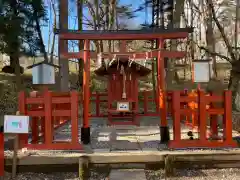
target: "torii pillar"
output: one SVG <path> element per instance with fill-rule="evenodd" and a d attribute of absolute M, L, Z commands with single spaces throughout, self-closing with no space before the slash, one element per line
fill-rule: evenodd
<path fill-rule="evenodd" d="M 160 115 L 160 129 L 161 143 L 168 143 L 170 139 L 169 127 L 167 119 L 167 107 L 166 103 L 167 101 L 166 96 L 167 96 L 166 92 L 165 77 L 164 66 L 165 68 L 164 59 L 162 56 L 162 51 L 160 51 L 164 49 L 164 39 L 159 39 L 158 42 L 159 42 L 158 47 L 159 51 L 158 52 L 157 62 L 158 60 L 157 67 L 157 82 L 158 98 L 159 106 L 158 104 Z"/>
<path fill-rule="evenodd" d="M 69 91 L 69 64 L 68 59 L 61 57 L 61 52 L 67 52 L 68 50 L 68 41 L 66 40 L 60 40 L 60 37 L 59 40 L 59 47 L 58 51 L 59 57 L 59 63 L 60 67 L 59 72 L 59 76 L 60 90 L 63 91 Z M 60 0 L 59 5 L 59 12 L 60 10 L 59 17 L 59 26 L 60 30 L 68 30 L 68 0 Z"/>

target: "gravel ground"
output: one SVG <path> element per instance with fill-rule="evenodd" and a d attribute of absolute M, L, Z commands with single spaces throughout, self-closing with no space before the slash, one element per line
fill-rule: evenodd
<path fill-rule="evenodd" d="M 211 169 L 207 170 L 179 170 L 175 171 L 175 176 L 166 179 L 173 180 L 239 180 L 240 178 L 240 169 L 218 169 L 220 170 L 214 169 Z M 165 178 L 164 175 L 163 171 L 147 171 L 146 174 L 147 180 L 160 180 Z"/>
<path fill-rule="evenodd" d="M 231 169 L 223 169 L 195 170 L 177 170 L 175 171 L 175 175 L 172 177 L 167 178 L 167 179 L 172 180 L 239 180 L 240 178 L 240 169 L 233 169 L 229 168 Z M 23 174 L 19 174 L 15 180 L 77 180 L 77 173 L 61 173 L 43 174 L 29 173 L 25 173 Z M 164 173 L 163 170 L 156 171 L 152 171 L 146 170 L 145 172 L 147 180 L 160 180 L 165 179 Z M 91 177 L 90 180 L 107 180 L 107 173 L 105 173 L 97 172 L 93 170 L 91 173 Z M 4 180 L 10 180 L 9 175 L 9 173 Z M 123 180 L 124 178 L 124 173 L 122 178 Z"/>
<path fill-rule="evenodd" d="M 174 177 L 168 178 L 170 180 L 222 180 L 220 179 L 229 180 L 240 180 L 240 169 L 227 169 L 219 170 L 214 169 L 210 170 L 177 170 Z M 78 173 L 56 173 L 46 174 L 38 173 L 40 174 L 32 173 L 22 173 L 17 176 L 16 180 L 78 180 Z M 134 133 L 137 139 L 137 141 L 141 142 L 142 146 L 147 147 L 155 148 L 155 145 L 159 143 L 159 128 L 154 127 L 153 129 L 157 128 L 156 132 L 153 130 L 150 131 L 150 127 L 147 128 L 149 132 L 147 133 L 145 127 L 143 128 L 139 127 L 137 131 Z M 112 144 L 110 139 L 107 141 L 99 141 L 97 138 L 101 132 L 98 131 L 98 126 L 91 129 L 95 129 L 92 135 L 92 148 L 107 148 L 111 149 Z M 91 177 L 90 180 L 103 180 L 107 178 L 109 172 L 106 172 L 106 169 L 101 171 L 93 169 L 91 173 Z M 156 180 L 165 179 L 163 171 L 146 171 L 145 172 L 147 180 Z M 45 152 L 33 151 L 20 151 L 18 155 L 22 155 L 26 153 L 29 155 L 28 153 L 35 155 L 40 154 L 52 154 L 50 155 L 59 154 L 64 154 L 67 152 L 59 151 L 49 151 Z M 59 131 L 62 132 L 57 135 L 56 139 L 69 139 L 69 126 L 67 129 L 66 127 Z M 5 151 L 5 156 L 11 156 L 13 152 L 9 151 Z M 144 134 L 148 134 L 149 136 L 146 140 L 144 137 L 139 131 L 143 131 L 143 135 Z M 4 180 L 10 180 L 10 176 L 7 172 Z M 151 133 L 157 133 L 156 137 L 149 138 Z M 106 127 L 107 131 L 113 128 Z M 72 152 L 74 156 L 77 153 Z M 202 150 L 193 150 L 196 151 L 204 151 Z M 122 178 L 124 180 L 124 173 Z M 69 154 L 69 150 L 67 153 Z"/>

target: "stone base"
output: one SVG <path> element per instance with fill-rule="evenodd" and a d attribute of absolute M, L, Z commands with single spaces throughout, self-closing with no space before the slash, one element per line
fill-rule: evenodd
<path fill-rule="evenodd" d="M 3 133 L 4 131 L 4 126 L 0 126 L 0 133 Z"/>
<path fill-rule="evenodd" d="M 84 128 L 83 126 L 81 129 L 81 142 L 84 144 L 89 144 L 90 142 L 90 127 Z"/>
<path fill-rule="evenodd" d="M 160 130 L 161 143 L 168 143 L 170 140 L 170 136 L 169 127 L 167 126 L 162 126 L 161 125 Z"/>

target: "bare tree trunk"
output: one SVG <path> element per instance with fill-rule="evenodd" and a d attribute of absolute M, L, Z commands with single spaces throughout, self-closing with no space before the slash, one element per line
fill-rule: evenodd
<path fill-rule="evenodd" d="M 190 47 L 191 53 L 191 58 L 193 61 L 195 57 L 194 54 L 195 51 L 194 46 L 194 33 L 191 33 L 191 49 Z M 190 5 L 191 13 L 191 20 L 190 25 L 191 27 L 195 26 L 193 25 L 194 21 L 194 12 L 192 11 L 194 11 L 193 7 L 193 3 L 192 1 Z"/>
<path fill-rule="evenodd" d="M 95 0 L 95 10 L 96 8 L 95 13 L 96 25 L 95 29 L 100 30 L 101 30 L 101 26 L 102 28 L 101 24 L 99 16 L 100 16 L 99 9 L 100 4 L 99 6 L 99 0 Z M 104 52 L 104 49 L 103 40 L 98 40 L 100 41 L 97 41 L 98 51 L 97 49 L 98 54 L 100 52 Z M 108 14 L 105 15 L 108 16 Z M 101 62 L 104 63 L 104 61 Z"/>
<path fill-rule="evenodd" d="M 153 95 L 156 102 L 155 103 L 157 106 L 157 96 L 156 81 L 156 76 L 157 72 L 156 70 L 157 64 L 157 60 L 158 59 L 154 58 L 153 57 L 151 65 L 152 69 L 152 79 L 153 91 Z M 155 21 L 155 17 L 154 16 L 156 12 L 155 11 L 155 2 L 156 1 L 152 0 L 152 25 L 156 25 L 157 26 L 159 25 L 159 21 L 157 21 L 159 20 Z M 151 44 L 151 48 L 154 49 L 156 49 L 156 41 L 158 40 L 152 40 Z M 159 16 L 159 12 L 157 14 L 158 18 Z M 147 3 L 146 0 L 145 3 Z M 146 6 L 145 8 L 147 8 Z M 157 9 L 159 10 L 159 8 Z"/>
<path fill-rule="evenodd" d="M 10 60 L 12 61 L 15 73 L 16 88 L 16 92 L 20 92 L 22 89 L 21 75 L 20 70 L 19 54 L 18 52 L 19 52 L 16 48 L 16 52 L 15 50 L 14 53 L 10 55 Z"/>
<path fill-rule="evenodd" d="M 14 69 L 16 84 L 16 89 L 17 93 L 21 91 L 22 89 L 21 77 L 20 68 L 19 55 L 20 55 L 19 51 L 20 49 L 19 38 L 20 37 L 16 36 L 12 38 L 16 41 L 12 44 L 12 47 L 15 49 L 12 49 L 12 53 L 10 53 L 10 62 L 12 62 Z M 19 13 L 18 15 L 18 11 L 16 7 L 17 6 L 17 2 L 16 0 L 12 0 L 11 3 L 11 7 L 13 8 L 14 18 L 16 18 L 17 20 Z"/>
<path fill-rule="evenodd" d="M 69 91 L 69 64 L 68 59 L 63 59 L 61 56 L 61 52 L 69 50 L 68 49 L 68 41 L 59 39 L 59 64 L 61 68 L 59 73 L 60 87 L 61 91 Z M 62 30 L 68 30 L 68 0 L 60 0 L 59 5 L 59 9 L 60 13 L 59 18 L 59 28 Z"/>
<path fill-rule="evenodd" d="M 232 106 L 233 110 L 235 110 L 240 111 L 240 106 L 239 102 L 240 96 L 240 78 L 238 73 L 236 73 L 232 70 L 231 69 L 229 84 L 229 90 L 233 91 L 232 92 Z"/>
<path fill-rule="evenodd" d="M 173 13 L 173 24 L 174 28 L 180 28 L 181 20 L 181 16 L 184 12 L 184 6 L 185 0 L 178 0 L 177 2 L 176 0 L 175 9 L 174 7 L 175 11 Z M 174 79 L 178 79 L 177 74 L 175 71 L 174 67 L 175 65 L 175 60 L 173 59 L 168 59 L 167 66 L 166 76 L 168 86 L 169 85 L 171 85 Z M 171 50 L 177 50 L 177 40 L 171 40 Z"/>
<path fill-rule="evenodd" d="M 34 10 L 34 15 L 36 26 L 36 30 L 38 34 L 38 36 L 40 40 L 40 50 L 42 54 L 43 52 L 44 57 L 44 61 L 49 62 L 47 54 L 44 43 L 43 38 L 41 32 L 41 28 L 40 23 L 39 21 L 37 12 L 35 6 L 34 8 L 34 4 L 32 2 L 32 6 Z"/>
<path fill-rule="evenodd" d="M 109 2 L 108 17 L 109 21 L 108 22 L 108 30 L 113 30 L 115 22 L 115 14 L 116 4 L 116 0 L 110 0 Z M 109 51 L 112 51 L 112 42 L 110 39 L 108 42 L 108 46 L 110 47 L 108 47 Z"/>
<path fill-rule="evenodd" d="M 236 110 L 240 111 L 240 78 L 238 74 L 234 75 L 234 71 L 231 71 L 231 76 L 230 80 L 231 80 L 229 83 L 229 87 L 234 90 L 233 93 L 233 97 L 235 97 L 234 101 L 233 102 L 233 108 Z M 238 61 L 239 61 L 238 47 L 238 43 L 239 23 L 239 16 L 240 4 L 240 0 L 236 0 L 236 12 L 235 27 L 234 42 L 235 52 L 235 56 Z"/>
<path fill-rule="evenodd" d="M 94 25 L 95 23 L 94 28 L 96 30 L 100 30 L 101 26 L 100 26 L 99 11 L 99 0 L 94 0 L 94 3 L 95 13 L 93 17 L 94 17 L 94 23 L 95 21 Z M 101 52 L 103 51 L 102 44 L 102 40 L 98 40 L 100 41 L 97 41 L 97 47 L 98 45 L 97 50 L 98 48 L 97 52 Z"/>
<path fill-rule="evenodd" d="M 206 37 L 207 47 L 211 52 L 215 53 L 215 40 L 214 36 L 213 21 L 212 11 L 210 6 L 207 6 L 207 15 L 205 20 L 206 24 Z M 213 72 L 213 78 L 217 78 L 216 60 L 216 56 L 214 56 L 210 54 L 208 54 L 209 59 L 212 59 L 213 64 L 212 68 Z M 208 0 L 210 4 L 211 2 L 212 4 L 212 0 Z"/>
<path fill-rule="evenodd" d="M 217 27 L 220 32 L 231 58 L 230 59 L 230 63 L 232 64 L 232 68 L 230 77 L 228 89 L 232 91 L 232 100 L 233 109 L 236 109 L 236 96 L 237 98 L 240 94 L 240 78 L 239 74 L 240 64 L 233 49 L 229 40 L 225 33 L 224 29 L 217 18 L 212 0 L 206 0 L 208 5 L 212 12 L 212 17 Z"/>
<path fill-rule="evenodd" d="M 54 52 L 55 46 L 56 37 L 55 32 L 52 37 L 52 43 L 50 55 L 50 63 L 53 63 L 54 56 Z M 53 20 L 53 29 L 56 29 L 57 27 L 57 16 L 56 12 L 55 3 L 51 0 L 51 4 L 53 12 L 53 17 L 54 15 Z"/>
<path fill-rule="evenodd" d="M 234 44 L 235 42 L 234 48 L 235 46 L 235 52 L 237 52 L 238 46 L 238 40 L 239 26 L 239 19 L 240 21 L 239 17 L 240 5 L 240 0 L 236 0 L 236 12 L 235 27 L 235 35 L 234 39 L 235 37 L 235 41 Z"/>
<path fill-rule="evenodd" d="M 83 30 L 83 0 L 79 0 L 77 1 L 78 17 L 78 29 L 79 31 Z M 78 59 L 78 77 L 79 85 L 79 89 L 82 89 L 83 79 L 83 65 L 84 67 L 83 59 L 79 58 L 81 59 Z M 82 51 L 84 48 L 84 44 L 83 40 L 79 40 L 79 51 Z"/>
<path fill-rule="evenodd" d="M 223 27 L 221 26 L 220 22 L 219 22 L 215 12 L 214 6 L 212 2 L 212 0 L 205 0 L 207 1 L 207 5 L 208 5 L 212 12 L 212 17 L 214 21 L 215 22 L 217 27 L 220 32 L 225 44 L 227 48 L 228 52 L 229 53 L 232 60 L 232 61 L 236 61 L 237 60 L 234 53 L 233 49 L 229 40 L 227 37 Z"/>

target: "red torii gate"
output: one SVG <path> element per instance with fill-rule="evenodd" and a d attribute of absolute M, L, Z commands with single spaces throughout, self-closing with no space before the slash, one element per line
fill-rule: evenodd
<path fill-rule="evenodd" d="M 130 58 L 135 58 L 135 60 L 142 58 L 146 58 L 146 53 L 148 56 L 148 58 L 157 58 L 158 63 L 157 64 L 157 89 L 160 117 L 160 124 L 161 142 L 168 142 L 170 138 L 168 125 L 167 120 L 166 93 L 165 83 L 164 62 L 164 57 L 171 58 L 183 58 L 186 54 L 186 52 L 174 51 L 169 51 L 164 49 L 164 41 L 167 39 L 184 39 L 188 37 L 188 34 L 192 32 L 192 28 L 177 28 L 173 29 L 156 29 L 134 30 L 103 31 L 86 30 L 82 31 L 68 30 L 69 31 L 60 30 L 56 30 L 60 40 L 84 40 L 84 50 L 79 52 L 60 52 L 60 57 L 69 59 L 72 58 L 83 59 L 84 63 L 83 80 L 83 110 L 84 108 L 83 117 L 83 126 L 81 129 L 81 140 L 84 144 L 88 144 L 90 141 L 89 112 L 90 108 L 89 106 L 90 92 L 89 86 L 90 76 L 90 58 L 97 58 L 97 52 L 90 52 L 90 40 L 121 40 L 124 45 L 126 40 L 158 40 L 158 48 L 150 52 L 114 52 L 102 53 L 102 58 L 110 58 L 116 55 L 122 56 L 126 56 Z"/>

